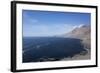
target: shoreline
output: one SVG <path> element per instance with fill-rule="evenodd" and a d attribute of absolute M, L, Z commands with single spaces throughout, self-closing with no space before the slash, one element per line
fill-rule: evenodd
<path fill-rule="evenodd" d="M 84 60 L 91 59 L 91 53 L 90 49 L 87 49 L 87 53 L 83 55 L 79 54 L 76 55 L 72 57 L 62 59 L 61 61 L 74 60 Z"/>

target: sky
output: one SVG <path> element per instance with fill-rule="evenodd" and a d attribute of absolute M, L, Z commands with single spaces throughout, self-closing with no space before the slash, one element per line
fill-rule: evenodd
<path fill-rule="evenodd" d="M 74 27 L 82 25 L 90 25 L 91 23 L 90 18 L 91 20 L 91 16 L 90 13 L 84 13 L 68 12 L 62 12 L 48 11 L 44 11 L 28 10 L 23 10 L 22 13 L 22 18 L 23 32 L 23 36 L 26 37 L 35 37 L 50 36 L 62 35 L 66 33 L 67 33 L 73 29 Z"/>

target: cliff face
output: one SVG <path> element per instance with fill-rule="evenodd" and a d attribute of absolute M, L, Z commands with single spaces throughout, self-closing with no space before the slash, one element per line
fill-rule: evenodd
<path fill-rule="evenodd" d="M 68 33 L 64 34 L 64 37 L 68 37 L 73 38 L 81 39 L 83 44 L 84 44 L 84 47 L 90 49 L 91 47 L 91 26 L 89 24 L 88 26 L 84 25 L 80 27 L 77 27 Z"/>

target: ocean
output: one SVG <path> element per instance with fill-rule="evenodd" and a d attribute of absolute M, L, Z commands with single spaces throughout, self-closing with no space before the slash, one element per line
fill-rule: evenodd
<path fill-rule="evenodd" d="M 23 47 L 22 51 L 23 49 L 22 57 L 23 57 L 22 59 L 23 63 L 34 62 L 39 62 L 54 61 L 59 61 L 65 58 L 72 57 L 76 55 L 76 54 L 80 54 L 81 52 L 86 51 L 84 48 L 83 44 L 80 42 L 83 40 L 73 38 L 69 38 L 57 37 L 23 37 Z"/>

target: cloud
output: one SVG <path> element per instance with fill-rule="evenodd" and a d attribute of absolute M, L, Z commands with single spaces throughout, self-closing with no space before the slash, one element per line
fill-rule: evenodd
<path fill-rule="evenodd" d="M 23 24 L 27 24 L 30 25 L 36 23 L 40 22 L 39 21 L 38 19 L 28 16 L 30 15 L 24 14 L 23 19 Z"/>
<path fill-rule="evenodd" d="M 78 25 L 73 26 L 73 29 L 80 28 L 86 24 L 80 24 Z"/>
<path fill-rule="evenodd" d="M 39 21 L 36 19 L 30 19 L 29 21 L 32 23 L 37 23 Z"/>
<path fill-rule="evenodd" d="M 53 25 L 54 24 L 50 25 L 46 24 L 48 25 L 44 24 L 39 25 L 41 24 L 37 25 L 39 24 L 35 25 L 29 25 L 31 26 L 28 25 L 24 30 L 24 35 L 27 36 L 50 36 L 61 35 L 70 31 L 73 27 L 72 25 L 68 24 L 55 24 Z"/>
<path fill-rule="evenodd" d="M 83 27 L 85 24 L 81 24 L 77 27 L 79 28 Z"/>

